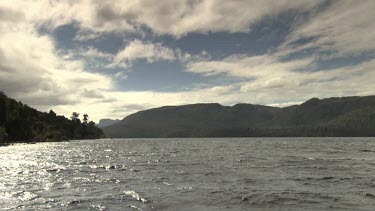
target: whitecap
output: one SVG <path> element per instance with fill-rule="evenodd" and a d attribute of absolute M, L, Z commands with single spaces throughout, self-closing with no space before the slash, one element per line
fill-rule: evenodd
<path fill-rule="evenodd" d="M 133 191 L 124 191 L 124 194 L 130 196 L 138 201 L 140 201 L 146 203 L 147 201 L 146 199 L 140 196 L 137 192 Z"/>

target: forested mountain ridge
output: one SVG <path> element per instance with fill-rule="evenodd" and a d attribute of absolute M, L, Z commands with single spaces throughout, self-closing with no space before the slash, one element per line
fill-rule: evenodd
<path fill-rule="evenodd" d="M 367 96 L 365 97 L 346 97 L 338 98 L 336 97 L 324 99 L 313 98 L 301 104 L 282 108 L 249 104 L 237 104 L 233 106 L 223 106 L 219 104 L 196 104 L 180 106 L 166 106 L 138 112 L 128 116 L 121 121 L 108 127 L 103 128 L 105 134 L 110 137 L 225 137 L 292 136 L 375 136 L 375 96 Z"/>
<path fill-rule="evenodd" d="M 51 110 L 49 113 L 41 112 L 22 103 L 8 97 L 4 93 L 0 91 L 0 143 L 9 142 L 21 142 L 44 141 L 55 141 L 75 139 L 87 139 L 104 137 L 102 130 L 96 127 L 94 122 L 88 120 L 88 114 L 84 115 L 83 123 L 79 118 L 79 113 L 74 112 L 70 120 L 65 117 L 57 115 Z"/>

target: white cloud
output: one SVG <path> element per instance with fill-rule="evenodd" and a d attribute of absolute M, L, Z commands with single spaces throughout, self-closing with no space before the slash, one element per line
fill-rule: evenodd
<path fill-rule="evenodd" d="M 237 55 L 233 55 L 221 60 L 214 60 L 188 63 L 186 71 L 192 72 L 208 76 L 222 74 L 242 78 L 247 80 L 227 86 L 199 90 L 203 99 L 210 99 L 214 102 L 234 103 L 235 102 L 247 102 L 274 105 L 288 105 L 289 102 L 301 102 L 313 97 L 323 97 L 355 95 L 370 95 L 375 94 L 375 83 L 372 82 L 375 77 L 375 59 L 361 63 L 357 65 L 350 65 L 339 68 L 326 70 L 312 71 L 307 67 L 315 64 L 315 57 L 309 57 L 287 61 L 281 61 L 278 52 L 274 54 L 268 54 L 255 56 Z M 204 92 L 212 92 L 217 95 L 208 95 Z M 223 90 L 230 90 L 224 92 Z"/>
<path fill-rule="evenodd" d="M 97 58 L 112 59 L 114 55 L 100 51 L 92 47 L 90 47 L 86 50 L 81 52 L 81 55 L 86 57 Z"/>
<path fill-rule="evenodd" d="M 32 106 L 43 110 L 54 109 L 58 107 L 73 106 L 87 103 L 94 98 L 93 93 L 88 97 L 90 90 L 97 90 L 97 95 L 104 90 L 108 90 L 113 87 L 113 83 L 112 79 L 104 75 L 90 72 L 84 68 L 84 62 L 79 60 L 74 60 L 59 53 L 55 46 L 54 40 L 49 35 L 40 35 L 37 31 L 35 24 L 29 21 L 27 16 L 35 12 L 30 10 L 30 14 L 19 15 L 18 18 L 10 16 L 10 18 L 0 20 L 0 79 L 1 89 L 7 94 Z M 24 14 L 21 12 L 16 12 L 16 9 L 5 10 L 13 14 Z M 6 1 L 2 1 L 0 7 L 10 2 Z M 4 10 L 3 8 L 0 13 Z"/>
<path fill-rule="evenodd" d="M 275 103 L 269 104 L 266 106 L 278 107 L 282 107 L 280 108 L 285 107 L 286 107 L 294 105 L 299 105 L 303 103 L 305 101 L 298 101 L 297 102 L 293 102 L 279 103 Z"/>
<path fill-rule="evenodd" d="M 306 10 L 319 3 L 319 1 L 309 1 L 303 0 L 288 1 L 284 0 L 274 1 L 269 0 L 261 1 L 251 1 L 247 0 L 229 1 L 210 0 L 196 1 L 186 0 L 176 1 L 160 0 L 156 5 L 154 1 L 151 0 L 147 1 L 140 1 L 124 2 L 118 1 L 97 5 L 93 8 L 96 15 L 96 21 L 103 26 L 112 27 L 112 24 L 117 24 L 118 28 L 133 29 L 139 26 L 146 26 L 150 28 L 155 32 L 159 34 L 169 34 L 178 37 L 180 37 L 192 32 L 197 32 L 202 33 L 223 31 L 228 32 L 248 32 L 255 22 L 268 15 L 274 15 L 286 10 L 295 8 Z M 129 27 L 130 23 L 133 27 Z"/>
<path fill-rule="evenodd" d="M 300 69 L 305 67 L 311 64 L 315 60 L 312 58 L 307 58 L 298 60 L 286 61 L 285 62 L 279 61 L 278 57 L 273 55 L 260 55 L 256 56 L 236 55 L 232 55 L 222 60 L 204 61 L 192 62 L 187 65 L 187 71 L 202 74 L 207 76 L 220 74 L 224 74 L 232 76 L 241 77 L 252 78 L 265 77 L 269 75 L 276 77 L 284 76 L 288 71 L 291 75 L 291 71 Z"/>
<path fill-rule="evenodd" d="M 132 66 L 132 61 L 144 59 L 146 62 L 151 63 L 159 61 L 172 61 L 177 60 L 183 64 L 187 63 L 192 62 L 202 61 L 210 58 L 210 56 L 205 50 L 198 54 L 192 55 L 188 53 L 184 53 L 179 49 L 173 49 L 165 46 L 161 43 L 154 43 L 141 41 L 136 39 L 131 41 L 121 50 L 117 54 L 113 56 L 112 63 L 108 64 L 107 67 L 112 68 L 117 67 L 121 67 L 127 69 Z"/>
<path fill-rule="evenodd" d="M 128 77 L 124 71 L 120 71 L 116 73 L 115 72 L 114 77 L 117 79 L 124 80 L 128 78 Z"/>
<path fill-rule="evenodd" d="M 326 10 L 313 15 L 307 23 L 297 26 L 285 42 L 275 52 L 263 55 L 252 56 L 242 55 L 233 55 L 221 60 L 208 60 L 188 63 L 186 71 L 192 72 L 208 76 L 220 74 L 248 79 L 247 82 L 238 83 L 240 88 L 237 92 L 246 93 L 251 97 L 251 102 L 259 102 L 263 104 L 275 104 L 274 102 L 284 102 L 276 104 L 280 105 L 285 104 L 285 100 L 292 102 L 299 102 L 312 97 L 322 97 L 352 95 L 368 95 L 375 94 L 373 90 L 375 86 L 372 81 L 375 77 L 375 60 L 366 61 L 356 65 L 349 65 L 339 68 L 327 70 L 321 67 L 319 71 L 311 71 L 310 67 L 318 65 L 320 61 L 332 58 L 332 54 L 328 57 L 324 52 L 333 52 L 335 57 L 344 57 L 353 54 L 375 51 L 375 26 L 373 21 L 375 5 L 374 1 L 364 1 L 360 3 L 352 1 L 334 1 Z M 307 49 L 317 49 L 317 53 L 302 58 L 285 61 L 282 58 L 296 52 L 302 51 Z M 313 37 L 312 41 L 302 44 L 295 44 L 297 40 Z M 246 97 L 237 96 L 240 100 Z M 235 96 L 239 93 L 230 93 Z"/>
<path fill-rule="evenodd" d="M 162 45 L 161 43 L 155 43 L 145 42 L 138 40 L 130 41 L 126 47 L 115 55 L 112 66 L 117 66 L 121 64 L 126 67 L 134 60 L 141 59 L 145 59 L 149 63 L 162 60 L 176 60 L 176 55 L 175 51 Z"/>
<path fill-rule="evenodd" d="M 331 6 L 313 16 L 310 21 L 295 29 L 289 37 L 286 43 L 280 47 L 280 49 L 295 52 L 308 49 L 315 48 L 322 52 L 327 51 L 332 52 L 337 56 L 344 56 L 366 52 L 370 52 L 375 50 L 375 1 L 371 0 L 355 1 L 357 0 L 341 0 L 339 1 L 333 1 Z M 313 38 L 312 41 L 304 45 L 300 46 L 293 44 L 296 41 L 308 38 Z"/>
<path fill-rule="evenodd" d="M 81 95 L 83 97 L 89 98 L 100 99 L 104 98 L 103 92 L 102 94 L 100 91 L 101 90 L 94 89 L 90 90 L 86 89 L 83 89 L 83 91 Z"/>
<path fill-rule="evenodd" d="M 296 0 L 292 1 L 284 0 L 275 1 L 271 0 L 258 1 L 254 0 L 243 0 L 231 1 L 209 0 L 196 1 L 188 0 L 173 1 L 165 0 L 159 0 L 156 4 L 154 0 L 131 1 L 120 0 L 110 1 L 84 0 L 70 1 L 52 1 L 46 0 L 32 1 L 15 0 L 1 3 L 4 7 L 11 8 L 17 11 L 22 11 L 28 20 L 51 29 L 74 22 L 79 26 L 80 30 L 77 40 L 84 40 L 96 38 L 102 33 L 113 32 L 117 33 L 128 32 L 132 33 L 139 31 L 140 27 L 145 26 L 149 28 L 157 34 L 167 34 L 180 37 L 192 32 L 197 32 L 202 33 L 223 31 L 228 32 L 248 32 L 253 24 L 265 16 L 274 15 L 289 9 L 293 9 L 308 10 L 322 1 L 315 0 Z"/>
<path fill-rule="evenodd" d="M 82 40 L 96 38 L 103 33 L 133 33 L 146 26 L 156 33 L 181 37 L 193 32 L 203 33 L 223 31 L 228 32 L 246 32 L 251 30 L 252 25 L 265 16 L 271 16 L 290 9 L 308 10 L 321 1 L 216 1 L 212 0 L 196 1 L 128 1 L 51 1 L 47 0 L 33 1 L 0 1 L 0 80 L 1 88 L 12 97 L 26 102 L 39 109 L 45 110 L 54 109 L 57 113 L 68 115 L 73 111 L 89 114 L 91 119 L 96 120 L 103 117 L 120 118 L 139 109 L 168 105 L 176 105 L 203 102 L 218 102 L 228 106 L 239 102 L 286 105 L 290 102 L 300 102 L 313 97 L 324 97 L 350 95 L 366 95 L 375 94 L 375 60 L 341 68 L 311 72 L 298 71 L 316 63 L 318 55 L 300 59 L 284 61 L 280 57 L 304 49 L 317 48 L 321 51 L 333 51 L 344 55 L 375 50 L 374 33 L 374 1 L 334 1 L 329 8 L 316 14 L 307 23 L 297 26 L 285 44 L 273 53 L 255 56 L 241 55 L 233 55 L 221 60 L 213 60 L 204 51 L 199 55 L 190 55 L 160 44 L 137 40 L 132 41 L 115 56 L 90 48 L 80 52 L 83 57 L 112 61 L 115 65 L 128 67 L 135 59 L 144 59 L 148 62 L 163 60 L 178 60 L 187 66 L 187 71 L 208 76 L 221 74 L 228 76 L 244 78 L 244 82 L 180 92 L 128 91 L 114 91 L 115 79 L 123 79 L 127 77 L 126 72 L 120 71 L 110 77 L 85 69 L 85 61 L 75 59 L 58 51 L 53 39 L 47 35 L 39 35 L 37 28 L 43 26 L 52 30 L 59 26 L 75 22 L 81 31 L 75 39 Z M 314 40 L 302 46 L 294 46 L 293 41 L 314 36 Z M 115 113 L 114 108 L 124 108 Z"/>

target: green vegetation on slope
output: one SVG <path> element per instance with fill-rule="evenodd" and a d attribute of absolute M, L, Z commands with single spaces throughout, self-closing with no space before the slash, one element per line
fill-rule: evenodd
<path fill-rule="evenodd" d="M 0 92 L 0 143 L 5 142 L 20 142 L 43 141 L 55 141 L 77 139 L 84 139 L 99 138 L 104 136 L 102 130 L 96 127 L 93 121 L 88 122 L 88 114 L 84 115 L 83 123 L 79 118 L 79 113 L 73 113 L 71 120 L 68 119 L 63 116 L 56 115 L 52 110 L 48 113 L 40 112 L 22 103 L 8 97 L 2 92 Z"/>
<path fill-rule="evenodd" d="M 180 106 L 168 106 L 141 111 L 131 115 L 119 122 L 110 126 L 103 128 L 105 134 L 110 137 L 228 137 L 256 137 L 267 136 L 271 137 L 280 136 L 286 137 L 291 136 L 375 136 L 375 96 L 369 96 L 367 97 L 352 97 L 319 99 L 315 98 L 307 101 L 303 104 L 282 108 L 248 104 L 239 104 L 232 106 L 222 106 L 219 104 L 196 104 Z"/>

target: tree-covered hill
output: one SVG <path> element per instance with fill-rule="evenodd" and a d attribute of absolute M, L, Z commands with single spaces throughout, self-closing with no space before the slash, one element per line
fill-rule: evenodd
<path fill-rule="evenodd" d="M 302 104 L 283 108 L 249 104 L 239 104 L 232 106 L 223 106 L 219 104 L 196 104 L 180 106 L 166 106 L 138 112 L 128 116 L 121 121 L 108 127 L 103 128 L 105 134 L 110 137 L 230 137 L 287 136 L 375 136 L 375 96 L 369 96 L 365 97 L 351 97 L 319 99 L 315 98 L 309 100 Z"/>
<path fill-rule="evenodd" d="M 65 117 L 57 115 L 52 110 L 48 113 L 41 112 L 22 103 L 8 97 L 4 93 L 0 91 L 0 143 L 9 142 L 21 142 L 44 141 L 55 141 L 77 139 L 85 139 L 100 138 L 104 136 L 102 130 L 96 127 L 94 122 L 88 120 L 88 114 L 84 115 L 83 123 L 79 118 L 79 114 L 74 112 L 70 120 Z"/>

